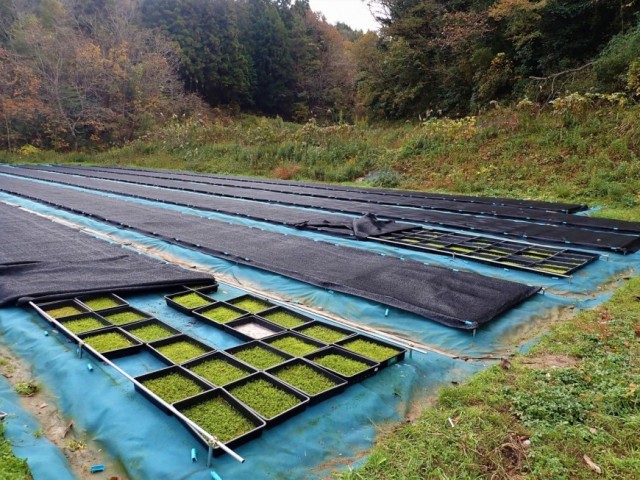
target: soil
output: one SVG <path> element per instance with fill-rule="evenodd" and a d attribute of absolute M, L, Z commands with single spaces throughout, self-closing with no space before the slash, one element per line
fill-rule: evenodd
<path fill-rule="evenodd" d="M 88 438 L 88 434 L 76 428 L 73 421 L 65 417 L 56 404 L 56 399 L 50 392 L 40 386 L 39 391 L 30 396 L 21 396 L 21 406 L 37 420 L 40 426 L 39 432 L 62 451 L 73 471 L 79 480 L 98 480 L 116 478 L 124 480 L 127 474 L 123 466 L 116 460 L 108 456 L 101 445 Z M 15 356 L 4 346 L 0 344 L 0 374 L 6 378 L 12 386 L 22 382 L 37 381 L 32 375 L 30 367 Z M 105 471 L 101 474 L 93 474 L 89 472 L 92 465 L 105 465 Z"/>

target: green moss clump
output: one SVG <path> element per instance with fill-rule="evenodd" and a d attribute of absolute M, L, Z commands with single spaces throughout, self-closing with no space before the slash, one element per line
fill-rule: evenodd
<path fill-rule="evenodd" d="M 174 333 L 170 330 L 163 326 L 156 324 L 150 324 L 148 325 L 129 330 L 129 332 L 145 342 L 150 342 L 158 340 L 172 336 Z"/>
<path fill-rule="evenodd" d="M 220 306 L 201 312 L 201 316 L 202 315 L 218 323 L 224 324 L 242 316 L 243 314 L 225 306 Z"/>
<path fill-rule="evenodd" d="M 172 403 L 198 394 L 205 390 L 192 380 L 184 376 L 177 373 L 171 373 L 160 377 L 147 380 L 141 383 L 147 388 L 164 400 L 168 403 Z"/>
<path fill-rule="evenodd" d="M 118 313 L 103 316 L 110 322 L 117 325 L 122 325 L 139 321 L 144 319 L 148 317 L 131 310 L 128 310 Z"/>
<path fill-rule="evenodd" d="M 120 304 L 110 297 L 99 297 L 81 301 L 92 310 L 102 310 L 115 307 L 120 306 Z"/>
<path fill-rule="evenodd" d="M 286 328 L 293 328 L 297 326 L 301 325 L 305 322 L 299 318 L 285 311 L 278 311 L 269 314 L 261 315 L 266 319 L 271 322 Z"/>
<path fill-rule="evenodd" d="M 288 335 L 289 336 L 284 336 L 268 343 L 271 345 L 283 351 L 295 356 L 303 356 L 316 350 L 318 350 L 319 347 L 294 336 Z"/>
<path fill-rule="evenodd" d="M 230 393 L 254 410 L 265 419 L 270 419 L 294 407 L 301 402 L 300 400 L 293 395 L 276 387 L 267 381 L 262 379 L 256 379 L 245 384 L 231 389 Z"/>
<path fill-rule="evenodd" d="M 309 395 L 316 395 L 330 389 L 336 385 L 336 384 L 326 377 L 306 365 L 292 365 L 273 374 L 278 378 Z"/>
<path fill-rule="evenodd" d="M 373 342 L 367 341 L 363 339 L 357 339 L 341 345 L 345 349 L 352 351 L 368 358 L 378 361 L 386 360 L 398 354 L 401 350 L 383 346 Z"/>
<path fill-rule="evenodd" d="M 251 348 L 243 350 L 233 354 L 237 358 L 254 367 L 261 370 L 274 366 L 286 360 L 286 358 L 259 346 L 255 346 Z"/>
<path fill-rule="evenodd" d="M 100 328 L 105 327 L 100 321 L 90 316 L 83 316 L 76 319 L 61 323 L 68 330 L 73 333 L 81 333 L 93 330 Z"/>
<path fill-rule="evenodd" d="M 79 314 L 84 313 L 82 310 L 77 307 L 73 306 L 66 306 L 64 307 L 56 308 L 49 310 L 44 310 L 48 315 L 56 319 L 65 317 Z"/>
<path fill-rule="evenodd" d="M 270 304 L 266 302 L 256 298 L 246 298 L 237 302 L 231 301 L 232 304 L 237 307 L 252 313 L 256 313 L 264 310 L 270 308 Z"/>
<path fill-rule="evenodd" d="M 346 334 L 339 330 L 331 328 L 332 327 L 321 325 L 314 325 L 314 326 L 298 331 L 301 333 L 312 338 L 322 341 L 326 343 L 333 343 L 342 339 L 348 336 L 350 334 Z"/>
<path fill-rule="evenodd" d="M 208 305 L 212 303 L 195 292 L 193 293 L 189 293 L 177 296 L 172 298 L 173 301 L 188 309 L 193 309 Z"/>
<path fill-rule="evenodd" d="M 175 363 L 181 363 L 201 355 L 207 352 L 204 348 L 186 341 L 178 341 L 173 343 L 155 348 L 161 353 Z"/>
<path fill-rule="evenodd" d="M 219 397 L 214 399 L 203 402 L 182 411 L 182 413 L 209 433 L 217 437 L 221 442 L 225 443 L 244 434 L 249 432 L 255 428 L 253 424 L 233 406 L 222 398 Z"/>
<path fill-rule="evenodd" d="M 369 365 L 359 361 L 335 354 L 331 354 L 313 359 L 313 362 L 339 373 L 347 377 L 350 377 L 367 369 Z"/>
<path fill-rule="evenodd" d="M 18 480 L 18 479 L 27 480 L 32 479 L 27 460 L 16 457 L 13 452 L 11 443 L 4 438 L 4 428 L 2 422 L 0 422 L 0 478 L 9 480 L 13 479 Z"/>
<path fill-rule="evenodd" d="M 133 344 L 129 339 L 118 333 L 112 332 L 96 335 L 86 339 L 86 343 L 88 344 L 97 351 L 101 353 L 132 346 Z"/>
<path fill-rule="evenodd" d="M 221 359 L 213 359 L 199 364 L 190 368 L 190 370 L 214 384 L 218 386 L 222 386 L 245 377 L 249 375 L 250 373 L 235 366 Z"/>

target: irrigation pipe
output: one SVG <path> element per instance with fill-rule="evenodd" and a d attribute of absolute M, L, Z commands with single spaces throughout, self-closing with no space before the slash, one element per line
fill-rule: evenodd
<path fill-rule="evenodd" d="M 144 390 L 156 401 L 160 403 L 170 411 L 175 416 L 181 420 L 197 433 L 209 446 L 207 465 L 209 468 L 211 463 L 213 446 L 216 445 L 231 456 L 240 463 L 244 463 L 245 459 L 237 454 L 214 436 L 204 430 L 184 415 L 172 405 L 166 402 L 135 379 L 103 355 L 95 350 L 76 335 L 68 330 L 59 322 L 37 306 L 33 301 L 28 304 L 58 328 L 63 329 L 78 343 L 79 355 L 81 355 L 83 346 L 87 348 L 98 358 L 107 365 L 111 367 L 136 386 Z"/>

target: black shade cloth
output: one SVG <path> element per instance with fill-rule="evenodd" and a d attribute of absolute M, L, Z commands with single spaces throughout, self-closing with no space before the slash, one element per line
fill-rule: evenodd
<path fill-rule="evenodd" d="M 211 276 L 193 272 L 141 255 L 30 213 L 16 207 L 0 203 L 0 294 L 0 307 L 16 302 L 23 303 L 32 300 L 50 300 L 84 294 L 110 291 L 121 292 L 132 292 L 163 289 L 175 286 L 213 281 Z"/>
<path fill-rule="evenodd" d="M 287 201 L 295 201 L 297 206 L 308 208 L 321 208 L 325 210 L 361 215 L 372 213 L 381 218 L 403 220 L 459 229 L 507 236 L 534 242 L 556 245 L 581 247 L 625 253 L 637 251 L 640 247 L 640 236 L 614 232 L 586 230 L 566 225 L 548 225 L 490 217 L 484 217 L 365 203 L 331 199 L 322 199 L 300 196 L 288 196 L 277 193 L 255 191 L 254 200 L 264 202 L 262 207 L 245 205 L 241 207 L 252 218 L 269 217 L 269 221 L 294 224 L 307 221 L 314 224 L 325 220 L 314 220 L 312 213 L 305 212 L 302 217 L 293 209 L 284 212 L 271 210 L 260 217 L 259 208 L 266 209 L 268 202 L 280 202 L 279 197 L 286 197 Z M 0 172 L 21 176 L 138 197 L 155 199 L 165 202 L 210 209 L 214 211 L 241 211 L 239 206 L 225 206 L 222 198 L 237 197 L 234 188 L 202 185 L 185 186 L 178 191 L 171 181 L 157 181 L 166 183 L 161 190 L 149 186 L 140 187 L 138 183 L 127 180 L 112 181 L 30 169 L 0 166 Z M 204 197 L 184 196 L 186 191 L 209 195 L 211 200 L 207 202 Z M 253 213 L 248 212 L 248 208 L 253 208 Z M 334 234 L 341 231 L 334 229 Z"/>
<path fill-rule="evenodd" d="M 297 181 L 282 180 L 240 176 L 205 174 L 173 170 L 161 170 L 120 167 L 85 167 L 101 171 L 121 171 L 159 178 L 179 178 L 200 181 L 207 178 L 218 180 L 241 182 L 257 185 L 270 185 L 292 187 L 307 187 L 302 192 L 313 194 L 320 190 L 356 193 L 371 193 L 383 195 L 390 197 L 408 197 L 425 199 L 448 200 L 459 202 L 499 205 L 566 213 L 573 213 L 585 210 L 589 207 L 582 204 L 514 199 L 508 198 L 459 195 L 430 192 L 362 187 L 348 187 L 337 185 Z M 395 203 L 399 200 L 389 200 Z"/>
<path fill-rule="evenodd" d="M 45 201 L 102 220 L 221 258 L 272 272 L 327 289 L 347 293 L 402 309 L 452 327 L 471 329 L 490 321 L 502 313 L 536 293 L 539 288 L 487 277 L 472 273 L 461 272 L 380 255 L 358 249 L 338 246 L 321 241 L 315 241 L 292 235 L 285 235 L 197 217 L 169 210 L 49 185 L 31 183 L 27 197 Z"/>

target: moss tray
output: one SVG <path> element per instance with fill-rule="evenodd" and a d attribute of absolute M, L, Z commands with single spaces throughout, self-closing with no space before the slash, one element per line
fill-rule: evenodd
<path fill-rule="evenodd" d="M 333 343 L 346 337 L 350 335 L 342 331 L 333 328 L 327 325 L 316 324 L 308 328 L 300 329 L 295 329 L 300 333 L 312 338 L 322 341 L 326 343 Z"/>
<path fill-rule="evenodd" d="M 251 373 L 237 367 L 222 359 L 217 358 L 206 361 L 187 368 L 217 386 L 223 386 L 247 376 Z"/>
<path fill-rule="evenodd" d="M 326 391 L 338 385 L 325 376 L 314 370 L 311 366 L 303 364 L 295 364 L 281 369 L 271 374 L 310 396 L 314 396 Z"/>
<path fill-rule="evenodd" d="M 170 374 L 155 378 L 143 381 L 143 385 L 168 403 L 173 403 L 179 400 L 194 396 L 206 390 L 192 380 L 178 373 L 170 373 Z"/>
<path fill-rule="evenodd" d="M 99 297 L 83 300 L 80 301 L 93 310 L 102 310 L 117 307 L 122 305 L 114 299 L 108 296 Z"/>
<path fill-rule="evenodd" d="M 62 322 L 62 324 L 66 329 L 75 334 L 82 333 L 100 328 L 107 326 L 101 322 L 96 318 L 89 315 L 81 316 L 65 322 Z"/>
<path fill-rule="evenodd" d="M 139 321 L 149 317 L 133 310 L 125 310 L 120 312 L 108 314 L 108 313 L 103 314 L 104 318 L 110 322 L 117 325 L 122 325 Z"/>
<path fill-rule="evenodd" d="M 175 334 L 173 331 L 161 325 L 155 324 L 150 324 L 127 330 L 130 331 L 129 332 L 145 342 L 150 342 L 172 336 Z"/>
<path fill-rule="evenodd" d="M 199 356 L 207 352 L 206 349 L 198 345 L 182 340 L 184 341 L 179 341 L 160 346 L 154 347 L 160 353 L 175 363 L 182 363 L 186 361 Z"/>
<path fill-rule="evenodd" d="M 78 307 L 74 306 L 66 306 L 58 308 L 54 308 L 50 310 L 44 310 L 50 316 L 57 319 L 69 316 L 80 314 L 86 312 Z"/>
<path fill-rule="evenodd" d="M 366 357 L 380 362 L 398 354 L 403 350 L 389 347 L 360 338 L 358 338 L 353 340 L 340 343 L 340 346 L 345 349 L 352 351 Z"/>
<path fill-rule="evenodd" d="M 277 312 L 267 313 L 260 316 L 271 322 L 286 328 L 294 328 L 307 322 L 298 317 L 292 314 L 285 311 L 275 311 Z"/>
<path fill-rule="evenodd" d="M 303 356 L 316 350 L 323 347 L 325 345 L 319 346 L 292 335 L 286 335 L 271 341 L 265 340 L 272 346 L 292 355 L 297 356 Z"/>
<path fill-rule="evenodd" d="M 253 430 L 257 427 L 231 404 L 221 397 L 218 397 L 182 410 L 183 414 L 202 428 L 207 432 L 217 437 L 221 442 L 225 443 Z"/>
<path fill-rule="evenodd" d="M 243 313 L 222 305 L 216 307 L 198 312 L 201 315 L 217 323 L 224 324 L 243 316 Z"/>
<path fill-rule="evenodd" d="M 250 297 L 242 298 L 236 302 L 237 301 L 232 300 L 228 302 L 237 307 L 252 313 L 256 313 L 267 309 L 271 307 L 272 305 L 262 300 L 256 298 Z"/>
<path fill-rule="evenodd" d="M 254 346 L 254 347 L 233 353 L 233 356 L 258 369 L 262 370 L 274 366 L 283 362 L 290 357 L 285 357 L 278 354 L 258 345 Z"/>
<path fill-rule="evenodd" d="M 265 419 L 271 419 L 301 403 L 301 400 L 295 396 L 275 386 L 269 382 L 261 378 L 257 378 L 239 386 L 230 388 L 230 393 L 255 411 Z"/>
<path fill-rule="evenodd" d="M 200 295 L 196 293 L 188 293 L 172 297 L 172 300 L 177 303 L 188 309 L 193 309 L 208 305 L 211 303 L 210 301 Z"/>
<path fill-rule="evenodd" d="M 85 342 L 95 350 L 100 353 L 106 352 L 132 346 L 135 344 L 120 333 L 112 332 L 96 335 L 87 338 Z"/>
<path fill-rule="evenodd" d="M 336 354 L 330 354 L 312 359 L 314 362 L 346 377 L 351 377 L 369 368 L 369 366 L 365 363 Z"/>

